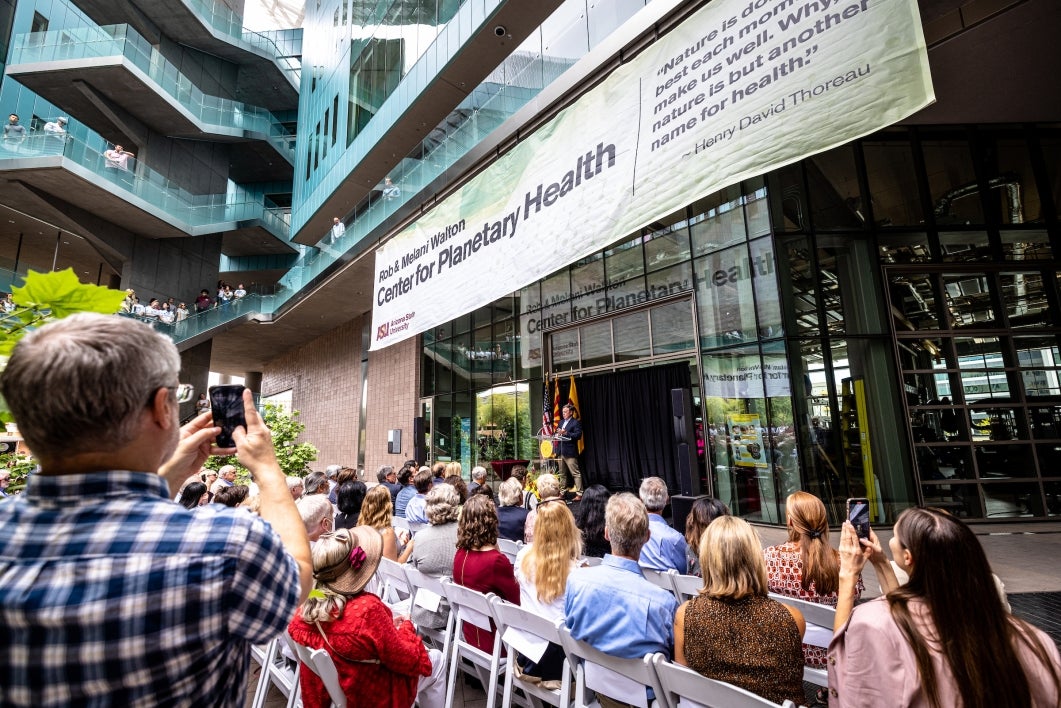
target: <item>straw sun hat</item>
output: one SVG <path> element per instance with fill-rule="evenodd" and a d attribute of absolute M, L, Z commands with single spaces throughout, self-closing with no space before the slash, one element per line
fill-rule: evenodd
<path fill-rule="evenodd" d="M 382 555 L 382 535 L 370 526 L 358 526 L 351 529 L 343 529 L 322 535 L 315 544 L 313 551 L 314 578 L 318 587 L 343 595 L 355 595 L 363 590 L 378 568 Z"/>

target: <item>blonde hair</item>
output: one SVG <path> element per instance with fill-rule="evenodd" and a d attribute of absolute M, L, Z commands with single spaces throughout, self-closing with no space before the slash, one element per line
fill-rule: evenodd
<path fill-rule="evenodd" d="M 608 500 L 605 509 L 605 528 L 613 552 L 624 556 L 637 557 L 650 536 L 648 517 L 645 506 L 639 499 L 629 492 L 623 492 L 611 496 Z"/>
<path fill-rule="evenodd" d="M 533 581 L 539 601 L 550 603 L 564 595 L 567 581 L 572 565 L 582 554 L 581 534 L 567 505 L 559 502 L 547 502 L 538 505 L 534 529 L 534 542 L 522 560 L 520 568 L 523 574 Z"/>
<path fill-rule="evenodd" d="M 545 499 L 560 496 L 560 483 L 556 476 L 549 473 L 545 473 L 540 475 L 537 479 L 537 488 L 541 499 Z"/>
<path fill-rule="evenodd" d="M 314 588 L 324 594 L 317 597 L 311 596 L 306 599 L 301 608 L 303 620 L 308 623 L 332 621 L 341 617 L 347 600 L 345 596 L 334 591 L 324 582 L 316 579 L 317 570 L 330 568 L 339 565 L 344 558 L 349 558 L 353 544 L 349 531 L 344 528 L 335 532 L 323 535 L 312 547 L 312 560 L 315 579 Z"/>
<path fill-rule="evenodd" d="M 462 467 L 461 463 L 457 461 L 446 463 L 445 468 L 443 476 L 442 474 L 443 479 L 450 476 L 454 476 L 462 477 Z"/>
<path fill-rule="evenodd" d="M 750 596 L 766 597 L 767 593 L 767 574 L 760 539 L 756 531 L 742 518 L 731 516 L 723 516 L 714 520 L 704 532 L 701 538 L 699 555 L 704 585 L 699 594 L 715 599 L 737 600 Z"/>
<path fill-rule="evenodd" d="M 498 496 L 502 506 L 517 506 L 521 504 L 523 498 L 522 489 L 522 484 L 518 478 L 511 476 L 500 485 L 498 489 Z"/>
<path fill-rule="evenodd" d="M 369 490 L 362 505 L 358 524 L 370 526 L 378 530 L 382 530 L 392 525 L 392 504 L 390 492 L 384 485 L 378 485 Z"/>

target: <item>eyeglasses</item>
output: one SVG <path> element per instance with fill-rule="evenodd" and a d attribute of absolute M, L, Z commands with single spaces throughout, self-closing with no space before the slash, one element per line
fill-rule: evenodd
<path fill-rule="evenodd" d="M 179 384 L 176 386 L 168 386 L 167 389 L 175 391 L 176 398 L 178 403 L 186 403 L 192 401 L 194 394 L 194 385 L 190 384 Z"/>

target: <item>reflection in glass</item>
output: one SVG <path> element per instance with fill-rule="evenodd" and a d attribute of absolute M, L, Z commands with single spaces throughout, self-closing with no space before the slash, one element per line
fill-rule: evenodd
<path fill-rule="evenodd" d="M 997 326 L 996 317 L 990 292 L 988 276 L 981 273 L 963 273 L 959 274 L 944 274 L 943 283 L 946 300 L 946 305 L 951 317 L 951 326 L 955 328 L 972 327 L 988 327 Z"/>
<path fill-rule="evenodd" d="M 992 260 L 992 254 L 989 246 L 988 235 L 984 232 L 964 232 L 944 232 L 939 235 L 941 250 L 944 262 L 966 262 Z"/>
<path fill-rule="evenodd" d="M 650 233 L 644 237 L 646 267 L 649 272 L 662 269 L 689 257 L 689 236 L 683 221 L 673 227 Z"/>
<path fill-rule="evenodd" d="M 1048 326 L 1052 324 L 1041 274 L 1036 272 L 998 273 L 1003 305 L 1007 315 L 1010 327 L 1015 328 Z"/>
<path fill-rule="evenodd" d="M 884 232 L 877 237 L 881 262 L 888 264 L 917 263 L 931 261 L 932 257 L 927 234 L 923 233 L 900 233 Z"/>
<path fill-rule="evenodd" d="M 578 333 L 577 327 L 553 333 L 550 338 L 550 357 L 553 370 L 572 370 L 578 367 L 579 354 Z"/>
<path fill-rule="evenodd" d="M 698 312 L 702 348 L 738 343 L 757 339 L 757 332 L 751 270 L 753 264 L 747 255 L 747 249 L 743 245 L 721 251 L 698 260 L 695 266 L 697 271 L 708 276 L 700 278 L 697 284 Z"/>
<path fill-rule="evenodd" d="M 1035 516 L 1043 516 L 1044 514 L 1037 484 L 986 484 L 982 486 L 986 519 L 990 519 Z"/>
<path fill-rule="evenodd" d="M 993 407 L 983 408 L 971 406 L 968 411 L 972 427 L 974 440 L 1006 441 L 1028 439 L 1028 432 L 1022 409 Z"/>
<path fill-rule="evenodd" d="M 877 142 L 865 141 L 862 146 L 865 158 L 873 209 L 874 218 L 879 227 L 898 226 L 917 226 L 925 223 L 918 191 L 911 144 L 906 140 L 900 141 Z"/>
<path fill-rule="evenodd" d="M 652 308 L 649 312 L 651 317 L 653 353 L 658 355 L 677 352 L 695 348 L 693 336 L 694 329 L 692 315 L 691 301 L 681 299 Z"/>
<path fill-rule="evenodd" d="M 702 255 L 726 246 L 745 240 L 746 236 L 742 204 L 744 200 L 740 192 L 738 184 L 694 203 L 690 208 L 694 216 L 690 221 L 693 255 Z M 761 208 L 757 201 L 756 208 Z"/>
<path fill-rule="evenodd" d="M 960 374 L 962 382 L 963 397 L 971 403 L 981 400 L 989 400 L 995 398 L 1008 398 L 1010 394 L 1007 377 L 1004 371 L 968 371 L 962 370 Z"/>
<path fill-rule="evenodd" d="M 641 246 L 641 238 L 638 237 L 606 251 L 605 252 L 606 278 L 609 286 L 623 281 L 635 276 L 640 275 L 644 272 L 643 253 Z"/>
<path fill-rule="evenodd" d="M 577 295 L 599 291 L 605 287 L 604 274 L 604 262 L 602 253 L 598 253 L 577 262 L 571 266 L 571 289 L 573 295 Z"/>
<path fill-rule="evenodd" d="M 804 161 L 813 212 L 812 218 L 816 229 L 836 228 L 851 229 L 860 229 L 865 221 L 865 209 L 862 203 L 855 165 L 853 144 L 847 144 L 816 155 Z"/>
<path fill-rule="evenodd" d="M 612 364 L 612 344 L 611 322 L 606 320 L 585 325 L 580 328 L 582 367 L 589 367 Z"/>
<path fill-rule="evenodd" d="M 1037 439 L 1061 439 L 1061 405 L 1035 405 L 1029 409 L 1030 423 L 1032 435 Z M 1043 465 L 1044 470 L 1049 470 L 1048 474 L 1053 476 L 1056 470 L 1061 470 L 1061 467 L 1050 465 Z"/>
<path fill-rule="evenodd" d="M 685 262 L 668 269 L 648 274 L 646 278 L 648 285 L 648 299 L 652 300 L 672 296 L 691 291 L 693 284 L 692 263 Z"/>
<path fill-rule="evenodd" d="M 889 282 L 892 307 L 898 309 L 900 316 L 896 317 L 896 327 L 911 331 L 918 330 L 941 330 L 936 297 L 936 285 L 938 276 L 927 274 L 892 274 Z"/>
<path fill-rule="evenodd" d="M 614 318 L 615 361 L 627 361 L 648 356 L 651 352 L 649 336 L 648 311 L 642 310 Z"/>
<path fill-rule="evenodd" d="M 955 140 L 924 140 L 922 146 L 936 223 L 940 225 L 947 224 L 984 224 L 983 211 L 968 142 Z"/>
<path fill-rule="evenodd" d="M 753 284 L 758 312 L 759 335 L 762 340 L 784 335 L 780 303 L 781 299 L 775 269 L 775 262 L 772 239 L 765 238 L 755 240 L 750 243 L 751 261 L 757 266 L 753 271 Z"/>
<path fill-rule="evenodd" d="M 923 504 L 944 509 L 961 518 L 982 518 L 978 489 L 975 484 L 922 484 Z"/>
<path fill-rule="evenodd" d="M 541 283 L 543 303 L 546 306 L 555 304 L 569 299 L 571 294 L 570 282 L 567 269 L 565 268 L 545 279 Z"/>
<path fill-rule="evenodd" d="M 1053 258 L 1048 236 L 1045 230 L 1023 230 L 1019 231 L 1001 231 L 1001 239 L 1003 255 L 1006 260 L 1021 261 L 1049 260 Z"/>

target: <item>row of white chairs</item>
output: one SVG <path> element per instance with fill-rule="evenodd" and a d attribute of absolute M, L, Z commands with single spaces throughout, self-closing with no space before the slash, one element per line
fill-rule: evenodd
<path fill-rule="evenodd" d="M 803 616 L 807 626 L 807 631 L 804 636 L 804 643 L 815 646 L 828 646 L 828 639 L 832 636 L 836 612 L 834 607 L 815 603 L 774 593 L 768 593 L 771 599 L 799 610 Z M 673 570 L 665 572 L 641 568 L 645 578 L 659 587 L 673 593 L 678 601 L 682 602 L 697 596 L 703 585 L 703 579 L 696 576 L 680 574 Z M 818 686 L 827 687 L 828 682 L 827 670 L 805 667 L 804 672 L 804 680 Z"/>
<path fill-rule="evenodd" d="M 271 687 L 275 686 L 287 700 L 286 708 L 301 708 L 300 666 L 305 665 L 320 677 L 326 688 L 332 705 L 336 708 L 347 708 L 347 700 L 339 682 L 338 672 L 333 660 L 325 649 L 312 650 L 296 642 L 285 632 L 265 645 L 252 647 L 252 657 L 260 666 L 261 671 L 252 703 L 252 708 L 261 708 L 265 703 Z M 293 662 L 281 651 L 284 645 L 289 647 L 292 655 L 298 658 Z"/>

